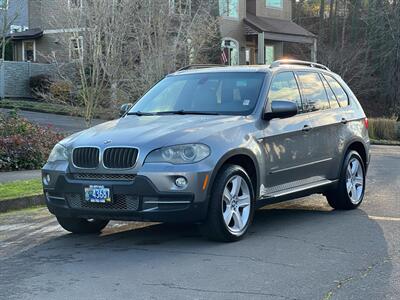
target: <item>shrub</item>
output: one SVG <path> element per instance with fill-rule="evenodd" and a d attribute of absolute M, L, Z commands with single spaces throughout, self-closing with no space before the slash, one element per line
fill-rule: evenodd
<path fill-rule="evenodd" d="M 370 119 L 369 122 L 369 134 L 372 139 L 381 140 L 400 140 L 399 124 L 394 120 L 393 119 L 377 118 L 375 119 Z"/>
<path fill-rule="evenodd" d="M 51 96 L 57 100 L 57 102 L 68 103 L 71 101 L 72 87 L 70 83 L 65 81 L 55 81 L 57 82 L 53 82 L 50 86 L 50 92 Z"/>
<path fill-rule="evenodd" d="M 27 170 L 39 169 L 44 165 L 50 152 L 55 144 L 64 137 L 49 128 L 42 127 L 33 124 L 24 119 L 19 117 L 14 113 L 8 115 L 0 114 L 0 171 Z"/>
<path fill-rule="evenodd" d="M 32 94 L 39 96 L 42 94 L 47 94 L 49 91 L 51 84 L 51 78 L 47 75 L 43 74 L 35 76 L 31 77 L 30 76 L 29 84 Z"/>

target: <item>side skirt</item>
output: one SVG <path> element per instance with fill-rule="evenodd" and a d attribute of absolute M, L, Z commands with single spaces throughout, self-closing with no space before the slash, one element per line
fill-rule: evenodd
<path fill-rule="evenodd" d="M 337 185 L 339 180 L 325 180 L 313 183 L 294 188 L 281 191 L 268 195 L 257 200 L 256 205 L 256 209 L 261 208 L 265 206 L 295 199 L 307 196 L 314 194 L 323 193 L 330 189 L 334 189 Z"/>

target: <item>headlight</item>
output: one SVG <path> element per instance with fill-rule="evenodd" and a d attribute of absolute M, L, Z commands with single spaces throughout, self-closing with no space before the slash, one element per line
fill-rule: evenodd
<path fill-rule="evenodd" d="M 174 164 L 186 164 L 199 162 L 209 156 L 211 152 L 209 147 L 205 145 L 201 144 L 187 144 L 183 145 L 179 145 L 167 147 L 155 150 L 149 154 L 146 160 L 147 163 L 166 162 Z"/>
<path fill-rule="evenodd" d="M 55 146 L 51 152 L 48 159 L 48 162 L 64 161 L 68 160 L 68 149 L 59 143 L 55 145 Z"/>

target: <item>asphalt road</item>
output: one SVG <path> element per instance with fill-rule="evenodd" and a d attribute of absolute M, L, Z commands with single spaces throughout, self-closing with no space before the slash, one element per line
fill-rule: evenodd
<path fill-rule="evenodd" d="M 80 117 L 76 117 L 46 113 L 26 111 L 19 110 L 18 114 L 32 122 L 36 123 L 43 126 L 49 126 L 53 128 L 57 131 L 67 133 L 72 133 L 87 129 L 84 119 Z M 103 120 L 94 119 L 92 122 L 92 126 L 97 125 L 104 122 Z M 7 113 L 12 110 L 8 109 L 1 109 L 0 107 L 0 112 Z"/>
<path fill-rule="evenodd" d="M 312 196 L 297 201 L 271 207 L 258 211 L 248 237 L 237 243 L 223 244 L 207 241 L 199 235 L 195 226 L 114 222 L 99 236 L 75 236 L 67 233 L 58 226 L 54 218 L 43 208 L 0 215 L 0 299 L 325 299 L 400 299 L 400 147 L 375 146 L 373 150 L 372 164 L 368 176 L 368 184 L 365 202 L 357 211 L 331 211 L 322 196 Z"/>

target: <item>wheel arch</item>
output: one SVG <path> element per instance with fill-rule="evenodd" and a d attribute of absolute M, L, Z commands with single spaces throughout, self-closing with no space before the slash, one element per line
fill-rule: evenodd
<path fill-rule="evenodd" d="M 363 160 L 363 162 L 366 169 L 368 166 L 369 160 L 367 147 L 365 145 L 363 141 L 357 139 L 350 141 L 346 148 L 346 150 L 344 153 L 342 161 L 342 166 L 346 156 L 346 155 L 349 151 L 353 150 L 357 152 L 361 157 Z"/>
<path fill-rule="evenodd" d="M 238 165 L 245 169 L 251 180 L 256 198 L 259 194 L 259 189 L 260 175 L 259 166 L 256 157 L 254 153 L 247 149 L 236 149 L 231 151 L 230 151 L 223 156 L 221 158 L 218 162 L 211 176 L 210 181 L 210 187 L 208 193 L 210 195 L 212 186 L 218 174 L 224 165 L 232 164 Z"/>

